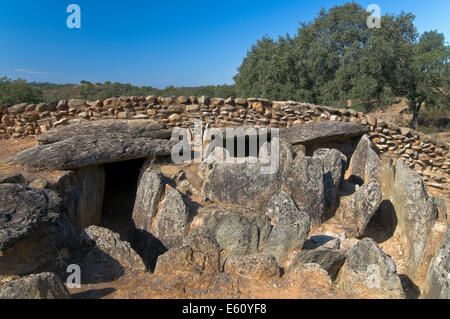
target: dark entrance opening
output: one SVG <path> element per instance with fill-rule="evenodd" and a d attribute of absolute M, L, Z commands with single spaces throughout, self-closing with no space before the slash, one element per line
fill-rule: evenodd
<path fill-rule="evenodd" d="M 221 146 L 228 151 L 230 157 L 235 158 L 245 158 L 250 156 L 255 157 L 259 157 L 262 146 L 266 143 L 271 143 L 271 134 L 267 133 L 266 135 L 261 134 L 253 135 L 245 135 L 238 137 L 234 135 L 230 137 L 224 137 L 220 142 L 215 134 L 211 136 L 211 142 L 205 154 L 205 158 L 207 158 L 217 146 Z M 269 145 L 266 151 L 270 154 L 270 147 Z"/>
<path fill-rule="evenodd" d="M 396 212 L 394 207 L 392 203 L 388 200 L 384 200 L 372 218 L 367 226 L 363 237 L 369 237 L 373 239 L 378 243 L 382 243 L 386 241 L 391 238 L 394 234 L 398 223 Z"/>
<path fill-rule="evenodd" d="M 146 159 L 138 159 L 129 161 L 107 164 L 104 165 L 105 171 L 105 189 L 102 212 L 102 226 L 120 234 L 121 240 L 129 241 L 129 234 L 131 219 L 135 201 L 140 171 Z"/>

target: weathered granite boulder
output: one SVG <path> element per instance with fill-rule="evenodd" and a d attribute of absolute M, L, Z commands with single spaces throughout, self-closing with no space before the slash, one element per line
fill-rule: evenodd
<path fill-rule="evenodd" d="M 339 151 L 335 149 L 325 149 L 321 148 L 314 151 L 313 157 L 321 158 L 324 166 L 324 179 L 325 201 L 325 211 L 326 216 L 332 216 L 336 210 L 338 195 L 338 191 L 342 181 L 343 177 L 347 164 L 347 157 Z"/>
<path fill-rule="evenodd" d="M 374 179 L 378 179 L 379 170 L 380 162 L 380 158 L 374 145 L 371 141 L 368 135 L 363 135 L 360 140 L 352 156 L 350 161 L 348 173 L 347 173 L 352 181 L 360 185 L 364 183 Z"/>
<path fill-rule="evenodd" d="M 340 198 L 340 205 L 336 213 L 336 217 L 340 224 L 350 227 L 354 229 L 355 234 L 362 235 L 365 231 L 372 218 L 379 208 L 382 201 L 382 193 L 378 180 L 373 179 L 360 187 L 355 184 L 356 190 L 353 194 L 346 196 Z"/>
<path fill-rule="evenodd" d="M 272 174 L 263 174 L 261 170 L 267 164 L 257 163 L 237 163 L 233 164 L 223 163 L 215 163 L 207 174 L 203 181 L 202 192 L 203 196 L 207 197 L 215 202 L 224 204 L 237 205 L 258 210 L 262 210 L 275 191 L 279 188 L 280 182 L 280 176 L 279 172 Z"/>
<path fill-rule="evenodd" d="M 23 103 L 19 104 L 12 106 L 7 109 L 8 113 L 15 114 L 22 113 L 24 111 L 28 104 L 26 103 Z"/>
<path fill-rule="evenodd" d="M 152 169 L 152 168 L 148 166 L 144 168 L 140 174 L 133 214 L 133 221 L 137 229 L 151 230 L 150 229 L 154 218 L 157 212 L 159 203 L 163 198 L 165 185 L 162 174 Z"/>
<path fill-rule="evenodd" d="M 284 284 L 292 288 L 292 292 L 299 298 L 305 298 L 305 295 L 312 299 L 334 298 L 338 292 L 336 288 L 334 287 L 331 279 L 326 270 L 324 270 L 319 264 L 311 263 L 307 264 L 300 264 L 292 269 L 283 276 Z"/>
<path fill-rule="evenodd" d="M 272 223 L 277 224 L 285 213 L 291 211 L 297 211 L 297 207 L 291 198 L 285 191 L 279 191 L 273 195 L 268 204 L 266 215 L 271 219 Z"/>
<path fill-rule="evenodd" d="M 199 167 L 199 176 L 203 179 L 202 190 L 202 195 L 217 203 L 231 205 L 239 205 L 248 208 L 262 211 L 266 210 L 268 201 L 281 187 L 282 179 L 290 174 L 294 154 L 291 145 L 286 142 L 273 136 L 271 143 L 264 143 L 260 149 L 259 158 L 250 156 L 245 158 L 239 158 L 245 162 L 231 163 L 224 163 L 220 161 L 222 147 L 215 147 L 208 157 Z M 263 162 L 267 159 L 270 163 Z"/>
<path fill-rule="evenodd" d="M 426 249 L 431 229 L 435 222 L 437 216 L 432 197 L 430 197 L 419 174 L 410 170 L 405 162 L 401 159 L 399 159 L 395 168 L 394 180 L 387 180 L 381 179 L 384 198 L 390 201 L 395 209 L 398 221 L 396 231 L 400 237 L 406 240 L 406 247 L 408 259 L 407 273 L 411 280 L 415 279 Z"/>
<path fill-rule="evenodd" d="M 68 104 L 69 108 L 79 108 L 83 107 L 86 103 L 86 101 L 81 99 L 69 99 Z"/>
<path fill-rule="evenodd" d="M 43 271 L 54 270 L 59 267 L 57 258 L 62 250 L 70 252 L 76 247 L 76 233 L 61 208 L 61 199 L 54 191 L 43 189 L 33 189 L 17 184 L 0 184 L 0 275 L 25 275 L 37 270 Z"/>
<path fill-rule="evenodd" d="M 330 122 L 313 123 L 290 127 L 280 131 L 280 137 L 286 140 L 293 145 L 302 144 L 308 144 L 333 141 L 340 141 L 363 135 L 370 130 L 366 127 L 356 123 L 330 121 Z"/>
<path fill-rule="evenodd" d="M 290 167 L 290 170 L 286 168 L 283 172 L 282 181 L 283 188 L 291 197 L 299 210 L 307 213 L 310 217 L 312 225 L 320 225 L 323 220 L 326 209 L 326 197 L 324 179 L 324 169 L 322 160 L 320 158 L 316 158 L 304 156 L 305 157 L 296 157 L 290 165 L 286 165 L 286 167 Z"/>
<path fill-rule="evenodd" d="M 224 271 L 230 273 L 235 274 L 244 278 L 255 280 L 268 280 L 280 277 L 280 269 L 275 258 L 272 255 L 264 253 L 260 253 L 256 254 L 243 256 L 233 256 L 227 259 L 225 264 Z"/>
<path fill-rule="evenodd" d="M 284 213 L 277 224 L 273 228 L 270 234 L 265 247 L 264 252 L 268 253 L 274 256 L 280 266 L 283 266 L 287 255 L 290 250 L 301 249 L 308 236 L 310 228 L 310 218 L 306 213 L 296 210 L 291 210 Z"/>
<path fill-rule="evenodd" d="M 340 286 L 349 291 L 358 292 L 370 291 L 372 295 L 381 298 L 404 298 L 404 293 L 394 260 L 390 256 L 386 255 L 373 239 L 369 238 L 365 238 L 352 247 L 348 252 L 346 262 L 339 277 L 340 282 Z"/>
<path fill-rule="evenodd" d="M 173 248 L 158 257 L 155 269 L 155 273 L 171 274 L 178 273 L 186 273 L 186 272 L 199 274 L 210 273 L 218 273 L 220 269 L 220 248 L 217 242 L 206 232 L 198 231 L 185 238 L 182 246 Z"/>
<path fill-rule="evenodd" d="M 310 250 L 305 250 L 295 255 L 288 269 L 292 269 L 301 264 L 305 264 L 312 263 L 318 264 L 327 271 L 331 279 L 336 279 L 338 273 L 345 262 L 346 258 L 345 254 L 336 249 L 323 248 L 321 247 L 316 249 Z"/>
<path fill-rule="evenodd" d="M 154 156 L 167 156 L 171 154 L 171 143 L 167 140 L 169 132 L 153 121 L 116 121 L 106 120 L 72 125 L 62 127 L 61 132 L 57 129 L 49 135 L 43 135 L 39 136 L 41 143 L 46 143 L 26 150 L 6 160 L 7 163 L 15 163 L 32 167 L 56 169 L 76 169 L 81 167 Z M 132 123 L 132 122 L 142 123 L 141 127 Z"/>
<path fill-rule="evenodd" d="M 221 250 L 220 263 L 222 269 L 225 262 L 230 256 L 241 256 L 254 254 L 262 250 L 271 230 L 270 219 L 267 217 L 239 207 L 233 207 L 230 209 L 223 209 L 212 206 L 199 209 L 198 214 L 192 223 L 192 227 L 201 227 L 210 233 L 219 245 Z"/>
<path fill-rule="evenodd" d="M 78 232 L 82 230 L 81 223 L 81 212 L 79 209 L 80 205 L 81 191 L 78 179 L 73 171 L 65 171 L 58 175 L 54 183 L 49 187 L 53 190 L 59 194 L 62 200 L 62 205 L 71 223 Z"/>
<path fill-rule="evenodd" d="M 97 225 L 101 223 L 101 217 L 104 193 L 105 189 L 105 171 L 103 165 L 97 165 L 95 166 L 84 167 L 76 171 L 76 175 L 79 182 L 80 194 L 80 198 L 78 208 L 81 219 L 80 227 L 85 227 L 89 225 Z"/>
<path fill-rule="evenodd" d="M 79 232 L 87 226 L 100 224 L 105 185 L 105 172 L 102 165 L 94 166 L 81 168 L 74 172 L 70 171 L 62 172 L 57 178 L 50 188 L 55 191 L 61 196 L 63 203 L 63 207 L 70 221 L 76 230 Z"/>
<path fill-rule="evenodd" d="M 59 277 L 52 273 L 46 273 L 34 274 L 18 279 L 10 281 L 0 288 L 0 299 L 70 299 L 71 297 L 69 292 Z"/>
<path fill-rule="evenodd" d="M 303 156 L 296 156 L 291 146 L 282 139 L 279 144 L 278 170 L 270 174 L 263 173 L 262 168 L 267 166 L 262 163 L 238 163 L 232 164 L 215 162 L 214 158 L 209 157 L 210 163 L 203 163 L 200 170 L 203 177 L 202 195 L 217 203 L 241 206 L 257 210 L 267 210 L 267 204 L 273 195 L 282 188 L 286 191 L 300 210 L 308 213 L 311 217 L 312 222 L 317 225 L 321 223 L 327 210 L 330 210 L 336 200 L 336 193 L 342 174 L 342 157 L 338 151 L 330 151 L 332 160 L 336 162 L 337 168 L 333 168 L 331 162 L 326 164 L 333 173 L 328 170 L 324 176 L 324 164 L 322 158 L 315 158 Z"/>
<path fill-rule="evenodd" d="M 90 226 L 82 231 L 80 235 L 80 245 L 83 251 L 81 259 L 81 266 L 82 279 L 86 282 L 90 283 L 95 282 L 102 282 L 118 278 L 123 274 L 125 269 L 142 271 L 146 271 L 146 267 L 140 256 L 133 250 L 128 242 L 120 241 L 120 235 L 108 229 L 96 226 Z"/>
<path fill-rule="evenodd" d="M 151 233 L 168 249 L 170 249 L 181 245 L 186 235 L 188 234 L 191 220 L 193 216 L 190 214 L 189 209 L 185 202 L 181 193 L 176 190 L 171 190 L 163 201 L 161 210 L 157 214 L 155 225 L 151 229 Z"/>
<path fill-rule="evenodd" d="M 132 222 L 130 232 L 130 242 L 132 246 L 142 257 L 147 265 L 151 268 L 153 268 L 158 255 L 165 251 L 160 243 L 151 233 L 151 229 L 154 218 L 158 211 L 158 206 L 164 197 L 165 183 L 162 175 L 151 167 L 146 162 L 141 172 L 139 179 L 134 208 L 132 215 Z"/>
<path fill-rule="evenodd" d="M 423 297 L 429 299 L 450 299 L 450 229 L 448 229 L 442 242 L 436 253 L 436 254 L 430 265 L 428 272 L 425 290 Z"/>

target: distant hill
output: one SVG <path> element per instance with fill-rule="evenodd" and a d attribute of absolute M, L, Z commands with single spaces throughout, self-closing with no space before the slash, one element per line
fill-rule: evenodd
<path fill-rule="evenodd" d="M 83 80 L 80 85 L 74 84 L 59 84 L 32 82 L 30 83 L 33 87 L 38 88 L 42 91 L 42 98 L 44 102 L 48 102 L 78 98 L 90 100 L 104 99 L 112 97 L 129 96 L 146 96 L 150 95 L 165 96 L 200 96 L 204 95 L 214 97 L 220 97 L 225 98 L 232 97 L 236 97 L 235 85 L 223 85 L 213 86 L 215 85 L 196 87 L 179 87 L 169 86 L 162 90 L 148 86 L 135 86 L 130 84 L 114 83 L 108 82 L 95 84 Z"/>

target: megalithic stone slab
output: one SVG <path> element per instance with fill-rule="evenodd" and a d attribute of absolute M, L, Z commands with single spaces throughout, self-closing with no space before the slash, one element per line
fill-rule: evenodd
<path fill-rule="evenodd" d="M 101 120 L 99 121 L 83 121 L 79 123 L 71 125 L 58 127 L 58 129 L 51 130 L 44 134 L 37 136 L 36 139 L 40 144 L 50 144 L 76 137 L 81 138 L 87 135 L 94 135 L 98 137 L 102 137 L 106 134 L 116 134 L 134 137 L 144 137 L 156 139 L 169 139 L 171 135 L 171 130 L 166 128 L 164 124 L 151 120 Z"/>
<path fill-rule="evenodd" d="M 153 139 L 145 137 L 137 137 L 127 134 L 122 134 L 108 133 L 103 135 L 87 135 L 78 137 L 76 136 L 51 144 L 36 146 L 6 160 L 7 163 L 15 163 L 30 167 L 54 169 L 64 170 L 69 169 L 77 169 L 83 167 L 148 157 L 153 156 L 167 156 L 171 154 L 171 143 L 167 140 L 157 139 Z"/>
<path fill-rule="evenodd" d="M 290 127 L 280 131 L 280 136 L 293 145 L 315 143 L 323 141 L 341 141 L 360 136 L 368 132 L 368 128 L 358 123 L 342 122 L 323 122 L 319 123 L 313 123 Z"/>
<path fill-rule="evenodd" d="M 171 146 L 169 139 L 172 131 L 168 129 L 163 124 L 150 120 L 101 120 L 99 121 L 88 121 L 62 127 L 50 131 L 37 137 L 38 145 L 6 160 L 7 163 L 16 163 L 31 167 L 55 169 L 77 169 L 82 167 L 147 157 L 152 156 L 170 156 Z"/>

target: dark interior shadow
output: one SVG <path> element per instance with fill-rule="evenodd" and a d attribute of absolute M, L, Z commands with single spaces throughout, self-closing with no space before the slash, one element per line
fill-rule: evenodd
<path fill-rule="evenodd" d="M 327 220 L 333 217 L 334 216 L 338 206 L 337 207 L 336 202 L 338 195 L 335 189 L 333 177 L 331 172 L 326 172 L 323 176 L 323 181 L 325 197 L 325 210 L 324 219 Z"/>
<path fill-rule="evenodd" d="M 109 295 L 115 292 L 117 290 L 114 288 L 106 288 L 102 289 L 93 289 L 86 291 L 78 293 L 76 293 L 71 295 L 72 299 L 99 299 Z"/>
<path fill-rule="evenodd" d="M 206 150 L 205 155 L 205 160 L 211 154 L 218 145 L 227 150 L 229 154 L 229 156 L 237 158 L 245 158 L 251 156 L 255 157 L 259 157 L 260 151 L 263 144 L 271 142 L 271 134 L 268 132 L 266 136 L 262 134 L 250 135 L 252 136 L 247 135 L 239 136 L 240 137 L 234 136 L 230 137 L 222 136 L 222 140 L 220 142 L 216 141 L 219 137 L 212 135 L 211 138 L 211 142 Z M 240 148 L 241 144 L 243 147 L 243 149 Z"/>
<path fill-rule="evenodd" d="M 105 172 L 105 190 L 103 202 L 101 226 L 110 229 L 115 232 L 120 234 L 121 240 L 127 241 L 129 236 L 130 224 L 134 207 L 140 171 L 146 159 L 133 160 L 109 164 L 104 164 Z"/>
<path fill-rule="evenodd" d="M 147 268 L 152 272 L 154 271 L 158 257 L 163 254 L 168 250 L 162 242 L 152 234 L 148 231 L 136 228 L 134 221 L 131 221 L 131 232 L 130 243 L 132 247 L 142 258 Z"/>
<path fill-rule="evenodd" d="M 391 238 L 394 234 L 398 224 L 398 221 L 395 209 L 392 203 L 388 200 L 384 200 L 372 218 L 367 226 L 365 231 L 362 237 L 369 237 L 373 239 L 378 243 L 382 243 L 386 241 Z"/>
<path fill-rule="evenodd" d="M 182 194 L 183 199 L 188 208 L 189 212 L 189 222 L 193 222 L 192 221 L 198 213 L 198 211 L 201 206 L 198 202 L 194 201 L 186 195 Z"/>
<path fill-rule="evenodd" d="M 341 193 L 338 191 L 333 202 L 333 204 L 330 208 L 330 209 L 325 212 L 323 222 L 325 222 L 329 220 L 335 216 L 338 209 L 340 205 L 341 199 Z"/>
<path fill-rule="evenodd" d="M 353 175 L 352 175 L 345 181 L 351 184 L 362 186 L 364 183 L 363 179 L 361 177 Z"/>
<path fill-rule="evenodd" d="M 50 270 L 58 275 L 64 283 L 68 281 L 70 275 L 70 280 L 74 279 L 75 272 L 67 272 L 67 266 L 72 264 L 77 265 L 80 267 L 81 284 L 90 284 L 107 283 L 116 280 L 125 274 L 125 270 L 118 260 L 103 251 L 91 240 L 87 240 L 87 237 L 82 237 L 83 239 L 79 244 L 70 259 L 52 270 Z M 41 270 L 43 271 L 49 271 L 49 269 Z"/>
<path fill-rule="evenodd" d="M 93 284 L 110 282 L 116 280 L 125 274 L 125 270 L 117 260 L 104 252 L 95 245 L 87 248 L 85 245 L 82 250 L 83 252 L 79 264 L 81 272 L 81 284 Z"/>
<path fill-rule="evenodd" d="M 360 139 L 360 137 L 356 137 L 354 138 L 349 138 L 341 141 L 335 140 L 321 141 L 309 143 L 306 143 L 305 146 L 306 147 L 305 152 L 306 156 L 313 156 L 313 154 L 316 150 L 321 148 L 336 149 L 343 153 L 348 159 L 348 163 L 353 153 L 356 146 Z"/>
<path fill-rule="evenodd" d="M 406 300 L 407 299 L 418 299 L 421 293 L 420 288 L 416 285 L 413 282 L 407 275 L 403 274 L 402 274 L 400 275 L 399 275 L 402 287 L 405 293 Z"/>
<path fill-rule="evenodd" d="M 446 203 L 444 199 L 439 197 L 432 197 L 433 201 L 434 209 L 436 215 L 436 219 L 440 218 L 444 220 L 446 220 L 448 219 L 447 208 Z"/>
<path fill-rule="evenodd" d="M 303 246 L 303 249 L 306 250 L 313 250 L 324 245 L 328 242 L 334 240 L 335 238 L 329 236 L 323 235 L 316 235 L 314 236 L 310 236 L 312 237 L 307 240 L 306 240 Z"/>

